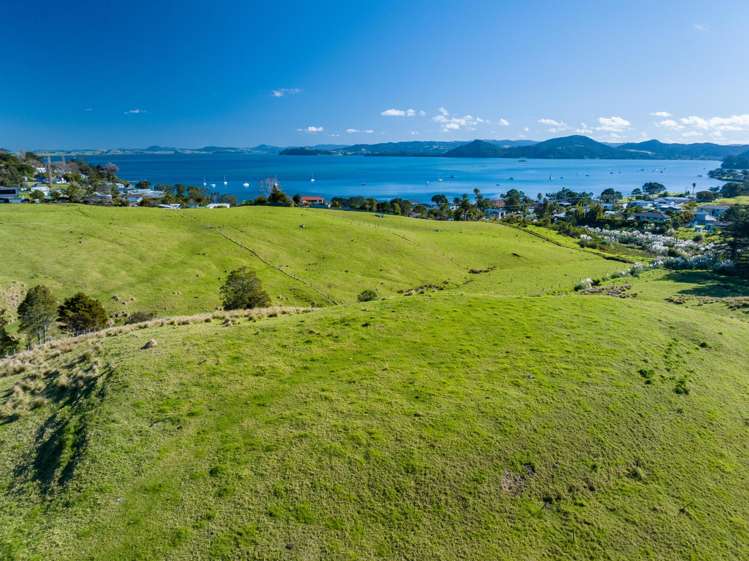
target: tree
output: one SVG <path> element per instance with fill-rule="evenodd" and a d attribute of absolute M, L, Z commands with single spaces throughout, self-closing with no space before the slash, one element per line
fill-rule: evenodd
<path fill-rule="evenodd" d="M 142 180 L 136 183 L 136 189 L 150 189 L 151 183 L 147 180 Z"/>
<path fill-rule="evenodd" d="M 734 205 L 723 215 L 722 219 L 727 225 L 722 229 L 721 234 L 722 241 L 727 250 L 730 257 L 736 264 L 738 272 L 743 275 L 749 277 L 749 206 L 743 205 Z"/>
<path fill-rule="evenodd" d="M 278 185 L 273 185 L 270 193 L 268 197 L 268 202 L 272 204 L 286 205 L 290 205 L 290 200 L 286 194 L 280 189 Z"/>
<path fill-rule="evenodd" d="M 707 190 L 708 191 L 700 191 L 696 193 L 696 200 L 699 202 L 710 202 L 716 199 L 717 195 L 711 191 Z"/>
<path fill-rule="evenodd" d="M 301 204 L 301 195 L 297 193 L 298 194 L 294 194 L 292 198 L 293 201 L 296 206 L 300 206 Z"/>
<path fill-rule="evenodd" d="M 602 192 L 600 196 L 600 200 L 605 203 L 614 203 L 622 198 L 622 194 L 612 188 L 607 188 Z"/>
<path fill-rule="evenodd" d="M 43 201 L 45 198 L 45 194 L 41 191 L 37 189 L 34 190 L 30 192 L 30 199 L 36 201 Z"/>
<path fill-rule="evenodd" d="M 443 194 L 436 194 L 432 196 L 431 201 L 435 204 L 439 206 L 446 205 L 449 203 L 448 198 Z"/>
<path fill-rule="evenodd" d="M 227 278 L 219 290 L 222 297 L 224 309 L 228 310 L 237 309 L 249 309 L 259 307 L 267 307 L 271 303 L 269 295 L 265 292 L 260 281 L 256 276 L 255 272 L 246 267 L 243 267 L 230 272 Z"/>
<path fill-rule="evenodd" d="M 19 306 L 17 312 L 20 322 L 19 331 L 26 333 L 30 341 L 44 342 L 47 338 L 49 328 L 53 323 L 55 319 L 57 308 L 57 304 L 56 300 L 49 289 L 46 286 L 38 285 L 31 288 L 26 294 Z"/>
<path fill-rule="evenodd" d="M 18 348 L 18 340 L 9 334 L 7 330 L 8 321 L 6 316 L 6 312 L 4 309 L 0 309 L 0 357 L 6 356 L 15 353 Z"/>
<path fill-rule="evenodd" d="M 105 310 L 99 301 L 80 292 L 67 299 L 58 307 L 58 320 L 64 330 L 75 335 L 104 328 L 106 326 L 108 318 Z"/>
<path fill-rule="evenodd" d="M 642 190 L 646 193 L 650 195 L 655 195 L 663 192 L 667 190 L 664 185 L 660 183 L 656 182 L 648 182 L 643 185 Z"/>

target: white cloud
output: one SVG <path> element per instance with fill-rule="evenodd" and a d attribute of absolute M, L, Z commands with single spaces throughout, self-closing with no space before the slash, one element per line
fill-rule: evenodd
<path fill-rule="evenodd" d="M 697 116 L 691 116 L 683 118 L 679 120 L 682 125 L 694 127 L 701 129 L 705 129 L 709 128 L 709 124 L 707 120 L 701 117 Z"/>
<path fill-rule="evenodd" d="M 707 31 L 708 27 L 704 24 L 698 23 L 696 23 L 692 26 L 694 30 L 699 32 L 703 32 Z"/>
<path fill-rule="evenodd" d="M 469 114 L 461 116 L 455 115 L 451 115 L 443 106 L 438 109 L 439 113 L 433 117 L 433 121 L 439 123 L 443 132 L 457 131 L 462 129 L 469 130 L 475 130 L 479 124 L 487 123 L 488 121 L 477 116 L 473 116 Z"/>
<path fill-rule="evenodd" d="M 148 112 L 144 109 L 134 108 L 124 112 L 125 115 L 133 115 L 144 114 Z"/>
<path fill-rule="evenodd" d="M 586 123 L 582 122 L 581 121 L 580 126 L 574 131 L 578 134 L 591 134 L 594 132 Z"/>
<path fill-rule="evenodd" d="M 410 131 L 410 135 L 415 136 L 420 134 L 419 131 L 412 130 L 414 131 Z"/>
<path fill-rule="evenodd" d="M 672 114 L 668 112 L 664 111 L 660 111 L 656 112 L 650 113 L 651 116 L 662 118 L 667 118 L 672 117 Z"/>
<path fill-rule="evenodd" d="M 599 125 L 595 130 L 616 133 L 623 132 L 631 127 L 631 122 L 619 116 L 611 116 L 609 117 L 599 117 L 598 120 Z"/>
<path fill-rule="evenodd" d="M 538 123 L 547 127 L 548 132 L 554 133 L 563 132 L 569 130 L 569 126 L 563 121 L 558 120 L 550 118 L 542 118 L 538 120 Z"/>
<path fill-rule="evenodd" d="M 372 129 L 365 129 L 347 128 L 345 132 L 349 134 L 355 134 L 359 133 L 364 134 L 373 134 L 375 131 Z"/>
<path fill-rule="evenodd" d="M 694 115 L 678 118 L 672 118 L 666 119 L 656 122 L 656 126 L 673 131 L 679 131 L 683 138 L 694 138 L 708 136 L 716 140 L 720 140 L 724 138 L 724 133 L 749 132 L 749 114 L 738 114 L 740 115 L 706 117 Z"/>
<path fill-rule="evenodd" d="M 500 118 L 498 122 L 499 125 L 505 127 L 509 126 L 510 124 L 508 120 L 504 118 Z"/>
<path fill-rule="evenodd" d="M 424 116 L 425 112 L 421 110 L 417 111 L 417 110 L 411 108 L 407 109 L 401 109 L 391 108 L 385 110 L 381 112 L 381 116 L 392 117 L 413 117 L 417 115 Z"/>
<path fill-rule="evenodd" d="M 93 108 L 89 107 L 83 109 L 84 112 L 93 112 L 94 110 Z"/>
<path fill-rule="evenodd" d="M 298 132 L 303 132 L 311 134 L 319 133 L 324 131 L 324 127 L 320 126 L 313 126 L 311 125 L 304 128 L 297 129 Z"/>
<path fill-rule="evenodd" d="M 295 95 L 301 93 L 303 90 L 299 88 L 281 88 L 272 90 L 271 95 L 274 97 L 282 97 L 290 95 Z"/>
<path fill-rule="evenodd" d="M 529 127 L 525 127 L 524 126 L 523 131 L 527 133 L 527 131 L 528 133 L 530 129 Z"/>
<path fill-rule="evenodd" d="M 684 128 L 680 123 L 673 119 L 666 119 L 656 123 L 656 126 L 660 128 L 664 128 L 668 129 L 677 130 Z"/>

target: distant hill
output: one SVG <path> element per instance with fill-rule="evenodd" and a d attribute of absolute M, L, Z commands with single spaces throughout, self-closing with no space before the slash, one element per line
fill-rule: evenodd
<path fill-rule="evenodd" d="M 664 143 L 654 139 L 637 143 L 627 143 L 619 145 L 618 149 L 646 155 L 658 159 L 704 159 L 721 160 L 729 156 L 733 156 L 749 149 L 749 146 L 739 145 L 723 145 L 712 143 L 694 143 L 690 144 L 674 143 Z"/>
<path fill-rule="evenodd" d="M 562 159 L 627 159 L 642 158 L 643 154 L 638 154 L 598 142 L 586 136 L 573 135 L 575 136 L 562 137 L 528 145 L 520 146 L 503 147 L 491 141 L 476 140 L 458 147 L 443 154 L 448 157 L 486 157 L 509 158 Z"/>
<path fill-rule="evenodd" d="M 747 151 L 737 155 L 732 155 L 725 158 L 720 168 L 727 169 L 740 169 L 744 170 L 749 169 L 749 149 Z"/>
<path fill-rule="evenodd" d="M 560 137 L 537 143 L 531 146 L 511 148 L 503 150 L 501 157 L 548 159 L 631 159 L 644 158 L 643 154 L 638 154 L 607 145 L 582 135 L 574 135 L 565 137 Z"/>
<path fill-rule="evenodd" d="M 502 157 L 506 149 L 493 143 L 486 141 L 477 139 L 469 143 L 456 147 L 443 155 L 447 157 L 468 157 L 473 158 L 496 157 Z"/>
<path fill-rule="evenodd" d="M 331 151 L 325 150 L 309 147 L 290 147 L 292 148 L 287 148 L 281 151 L 279 155 L 292 156 L 307 156 L 326 155 L 330 155 L 333 153 Z"/>
<path fill-rule="evenodd" d="M 448 151 L 465 143 L 464 141 L 405 141 L 403 142 L 390 142 L 374 144 L 357 144 L 340 149 L 339 152 L 346 155 L 394 156 L 439 156 L 444 154 Z"/>

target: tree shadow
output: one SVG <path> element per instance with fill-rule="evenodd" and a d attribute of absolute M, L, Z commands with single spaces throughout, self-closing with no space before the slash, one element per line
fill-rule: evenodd
<path fill-rule="evenodd" d="M 55 490 L 66 486 L 74 475 L 77 467 L 84 456 L 89 442 L 88 420 L 91 412 L 105 397 L 106 387 L 103 381 L 108 372 L 103 372 L 99 375 L 85 378 L 80 378 L 68 387 L 62 388 L 54 384 L 48 384 L 41 394 L 55 405 L 55 412 L 46 419 L 36 431 L 33 449 L 24 462 L 16 467 L 15 476 L 19 481 L 32 481 L 37 483 L 44 495 L 52 495 Z"/>
<path fill-rule="evenodd" d="M 732 297 L 744 297 L 749 296 L 749 281 L 736 276 L 722 275 L 707 271 L 698 271 L 687 270 L 683 271 L 673 271 L 662 278 L 672 282 L 698 286 L 691 286 L 680 289 L 676 294 L 694 296 L 721 298 Z"/>

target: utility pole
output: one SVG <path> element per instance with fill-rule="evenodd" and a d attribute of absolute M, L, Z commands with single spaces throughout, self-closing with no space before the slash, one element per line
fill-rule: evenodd
<path fill-rule="evenodd" d="M 52 169 L 51 162 L 51 158 L 48 154 L 47 159 L 47 168 L 48 186 L 50 190 L 52 187 L 52 174 L 51 167 Z"/>

